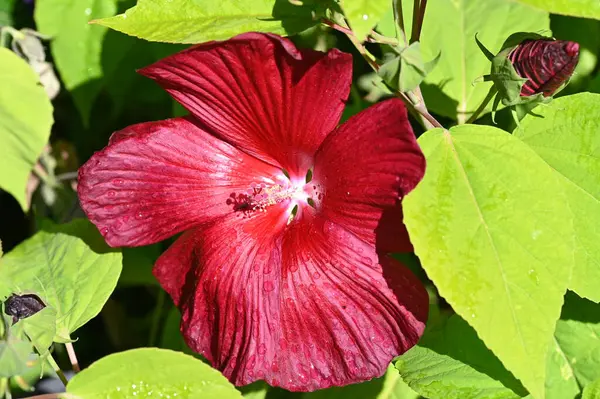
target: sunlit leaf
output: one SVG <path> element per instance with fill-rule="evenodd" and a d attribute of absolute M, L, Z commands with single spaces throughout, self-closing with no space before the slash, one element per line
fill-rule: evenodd
<path fill-rule="evenodd" d="M 71 333 L 84 324 L 99 312 L 116 285 L 121 269 L 121 252 L 110 252 L 99 233 L 88 221 L 78 220 L 66 225 L 57 227 L 50 231 L 41 231 L 15 248 L 0 259 L 0 298 L 5 298 L 14 293 L 35 292 L 43 302 L 56 311 L 56 329 L 54 340 L 60 342 L 69 341 Z"/>
<path fill-rule="evenodd" d="M 573 239 L 572 218 L 559 178 L 552 169 L 523 142 L 506 132 L 487 126 L 465 125 L 446 130 L 438 129 L 428 131 L 418 139 L 428 162 L 425 177 L 413 192 L 404 199 L 404 216 L 415 250 L 429 278 L 433 280 L 441 295 L 474 329 L 487 346 L 536 398 L 544 396 L 546 357 L 570 275 L 573 261 Z"/>
<path fill-rule="evenodd" d="M 599 378 L 584 388 L 582 399 L 600 399 L 600 378 Z"/>
<path fill-rule="evenodd" d="M 600 377 L 600 305 L 581 298 L 569 292 L 566 298 L 565 305 L 561 317 L 556 326 L 556 341 L 569 364 L 563 370 L 564 376 L 573 375 L 580 387 L 584 387 Z"/>
<path fill-rule="evenodd" d="M 6 330 L 11 323 L 11 319 L 3 313 L 0 313 L 0 378 L 12 377 L 23 374 L 27 369 L 27 361 L 32 351 L 32 344 L 26 340 L 20 331 L 9 332 L 8 335 Z"/>
<path fill-rule="evenodd" d="M 38 77 L 26 62 L 12 52 L 4 48 L 0 48 L 0 179 L 0 188 L 8 192 L 15 197 L 23 209 L 27 210 L 29 206 L 26 197 L 26 186 L 30 173 L 50 135 L 50 129 L 53 123 L 52 106 L 42 86 L 38 84 Z"/>
<path fill-rule="evenodd" d="M 575 16 L 585 18 L 591 18 L 600 19 L 600 3 L 596 0 L 517 0 L 521 2 L 555 14 L 559 14 Z"/>
<path fill-rule="evenodd" d="M 344 0 L 342 3 L 343 10 L 352 30 L 359 40 L 364 41 L 367 35 L 375 26 L 389 8 L 392 3 L 388 0 Z"/>
<path fill-rule="evenodd" d="M 53 342 L 56 333 L 56 311 L 51 307 L 46 307 L 31 317 L 20 320 L 15 326 L 20 325 L 26 335 L 40 355 L 45 355 Z"/>
<path fill-rule="evenodd" d="M 191 356 L 169 350 L 153 348 L 142 348 L 110 355 L 101 359 L 74 377 L 67 386 L 67 393 L 81 399 L 152 397 L 177 397 L 207 399 L 219 399 L 242 398 L 242 396 L 221 373 Z"/>
<path fill-rule="evenodd" d="M 127 53 L 133 42 L 125 37 L 118 41 L 112 41 L 109 52 L 105 48 L 108 28 L 96 25 L 89 25 L 88 22 L 94 19 L 112 16 L 116 14 L 118 0 L 37 0 L 35 8 L 35 18 L 37 26 L 40 32 L 52 38 L 50 43 L 54 60 L 65 86 L 72 94 L 83 120 L 87 124 L 92 106 L 102 87 L 102 79 L 111 74 L 120 61 Z"/>
<path fill-rule="evenodd" d="M 595 301 L 600 301 L 600 247 L 597 242 L 600 235 L 600 133 L 600 94 L 582 93 L 557 99 L 547 106 L 536 108 L 535 115 L 528 115 L 513 134 L 524 141 L 557 172 L 561 175 L 571 209 L 575 216 L 574 223 L 576 238 L 575 266 L 569 287 L 580 295 Z"/>
<path fill-rule="evenodd" d="M 420 394 L 431 399 L 454 399 L 519 398 L 528 394 L 518 381 L 504 368 L 500 362 L 478 337 L 474 330 L 463 320 L 454 314 L 444 324 L 434 329 L 428 329 L 418 344 L 398 359 L 396 366 L 411 388 L 415 389 Z"/>
<path fill-rule="evenodd" d="M 230 0 L 203 2 L 195 0 L 139 0 L 136 5 L 123 14 L 95 21 L 99 24 L 130 35 L 153 41 L 192 43 L 226 39 L 241 33 L 250 31 L 271 32 L 284 35 L 298 32 L 307 28 L 315 23 L 312 19 L 311 8 L 307 6 L 296 6 L 285 0 L 264 0 L 244 1 Z"/>

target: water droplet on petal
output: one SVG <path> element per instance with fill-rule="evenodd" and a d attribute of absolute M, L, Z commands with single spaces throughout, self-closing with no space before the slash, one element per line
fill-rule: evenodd
<path fill-rule="evenodd" d="M 264 291 L 269 292 L 273 291 L 275 287 L 272 281 L 265 281 L 263 285 Z"/>
<path fill-rule="evenodd" d="M 258 347 L 257 351 L 259 355 L 264 355 L 266 353 L 267 349 L 265 344 L 260 344 Z"/>
<path fill-rule="evenodd" d="M 112 190 L 110 191 L 106 194 L 110 197 L 115 197 L 116 193 L 116 192 Z"/>
<path fill-rule="evenodd" d="M 318 279 L 320 278 L 320 274 L 318 272 L 314 272 L 316 273 L 313 273 L 313 277 L 314 279 Z"/>

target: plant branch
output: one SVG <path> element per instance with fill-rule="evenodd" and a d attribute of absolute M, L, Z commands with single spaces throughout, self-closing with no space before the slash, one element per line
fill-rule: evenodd
<path fill-rule="evenodd" d="M 74 372 L 76 373 L 81 371 L 76 354 L 74 348 L 73 343 L 69 342 L 65 344 L 66 350 Z"/>
<path fill-rule="evenodd" d="M 48 393 L 50 394 L 45 394 L 28 397 L 28 399 L 59 399 L 64 397 L 63 394 L 59 393 Z"/>
<path fill-rule="evenodd" d="M 68 382 L 67 378 L 66 377 L 54 359 L 51 354 L 48 354 L 47 358 L 47 361 L 56 373 L 59 378 L 65 387 L 67 386 Z"/>
<path fill-rule="evenodd" d="M 426 130 L 437 127 L 443 127 L 428 111 L 419 88 L 416 88 L 413 93 L 406 93 L 396 90 L 392 90 L 395 95 L 403 100 L 411 113 L 419 120 Z M 323 22 L 327 25 L 345 34 L 355 46 L 358 51 L 369 64 L 376 73 L 379 70 L 380 66 L 377 62 L 375 57 L 366 49 L 360 40 L 356 37 L 351 29 L 347 26 L 343 26 L 332 21 L 323 19 Z M 397 7 L 400 13 L 401 15 L 401 7 Z"/>
<path fill-rule="evenodd" d="M 418 40 L 418 36 L 415 37 L 419 23 L 420 0 L 413 0 L 413 8 L 412 21 L 412 25 L 410 43 L 412 43 Z"/>
<path fill-rule="evenodd" d="M 400 34 L 404 42 L 405 47 L 409 46 L 408 45 L 404 23 L 404 19 L 402 7 L 402 0 L 394 0 L 393 11 L 394 9 L 394 17 L 397 35 Z M 398 27 L 401 30 L 398 33 Z"/>
<path fill-rule="evenodd" d="M 415 42 L 420 40 L 420 36 L 423 24 L 427 4 L 427 0 L 421 0 L 417 10 L 417 4 L 418 0 L 415 0 L 415 7 L 413 17 L 413 24 L 411 36 L 411 43 Z M 417 18 L 414 17 L 417 15 Z"/>

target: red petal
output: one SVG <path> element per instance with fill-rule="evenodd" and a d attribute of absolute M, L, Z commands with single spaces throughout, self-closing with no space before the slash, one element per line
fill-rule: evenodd
<path fill-rule="evenodd" d="M 411 247 L 402 225 L 401 210 L 392 208 L 399 207 L 399 200 L 413 189 L 423 177 L 425 169 L 425 159 L 418 145 L 408 120 L 405 106 L 400 99 L 392 99 L 375 105 L 348 120 L 328 137 L 317 152 L 313 176 L 313 186 L 315 191 L 316 205 L 324 217 L 343 226 L 368 243 L 375 243 L 376 238 L 388 240 L 394 225 L 399 225 L 396 229 L 400 237 L 397 245 L 391 246 L 389 242 L 382 245 L 389 250 L 405 251 Z"/>
<path fill-rule="evenodd" d="M 270 228 L 273 219 L 285 214 L 283 208 L 245 219 L 228 218 L 202 231 L 182 237 L 156 262 L 155 275 L 179 305 L 183 312 L 182 331 L 190 347 L 205 356 L 236 385 L 245 385 L 262 378 L 271 385 L 297 391 L 308 391 L 367 380 L 382 375 L 392 358 L 405 351 L 416 343 L 423 331 L 428 310 L 428 296 L 421 283 L 405 268 L 387 258 L 382 258 L 380 267 L 374 248 L 360 240 L 346 230 L 306 211 L 299 223 L 293 222 L 284 234 Z"/>
<path fill-rule="evenodd" d="M 199 45 L 164 59 L 139 72 L 155 80 L 215 134 L 246 152 L 274 165 L 280 166 L 292 174 L 305 173 L 301 167 L 306 166 L 326 135 L 333 130 L 339 121 L 349 92 L 352 70 L 352 56 L 336 50 L 325 53 L 305 49 L 299 50 L 288 40 L 278 36 L 255 33 L 246 33 L 224 42 L 212 42 Z"/>
<path fill-rule="evenodd" d="M 230 213 L 234 213 L 232 193 L 246 193 L 252 183 L 262 182 L 282 172 L 248 155 L 207 133 L 190 118 L 178 118 L 169 120 L 134 125 L 114 134 L 109 145 L 95 155 L 80 168 L 78 190 L 81 206 L 91 221 L 97 226 L 111 246 L 130 246 L 150 244 L 164 239 L 184 230 Z"/>

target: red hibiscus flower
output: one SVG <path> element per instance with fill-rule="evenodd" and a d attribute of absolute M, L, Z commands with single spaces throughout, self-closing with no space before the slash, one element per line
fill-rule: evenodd
<path fill-rule="evenodd" d="M 247 33 L 224 42 L 213 42 L 196 46 L 140 70 L 142 74 L 155 80 L 192 113 L 188 117 L 138 124 L 115 133 L 107 147 L 93 156 L 80 170 L 78 191 L 83 209 L 111 246 L 134 246 L 155 243 L 184 230 L 183 234 L 156 262 L 154 274 L 182 312 L 181 330 L 189 346 L 204 356 L 237 386 L 261 379 L 290 390 L 306 391 L 363 381 L 382 375 L 392 358 L 414 346 L 423 332 L 429 302 L 423 285 L 403 266 L 388 257 L 385 252 L 411 250 L 401 219 L 400 198 L 413 189 L 423 176 L 425 163 L 407 119 L 406 109 L 398 99 L 374 105 L 337 128 L 351 84 L 351 55 L 334 50 L 327 53 L 296 49 L 290 41 L 273 35 Z"/>

